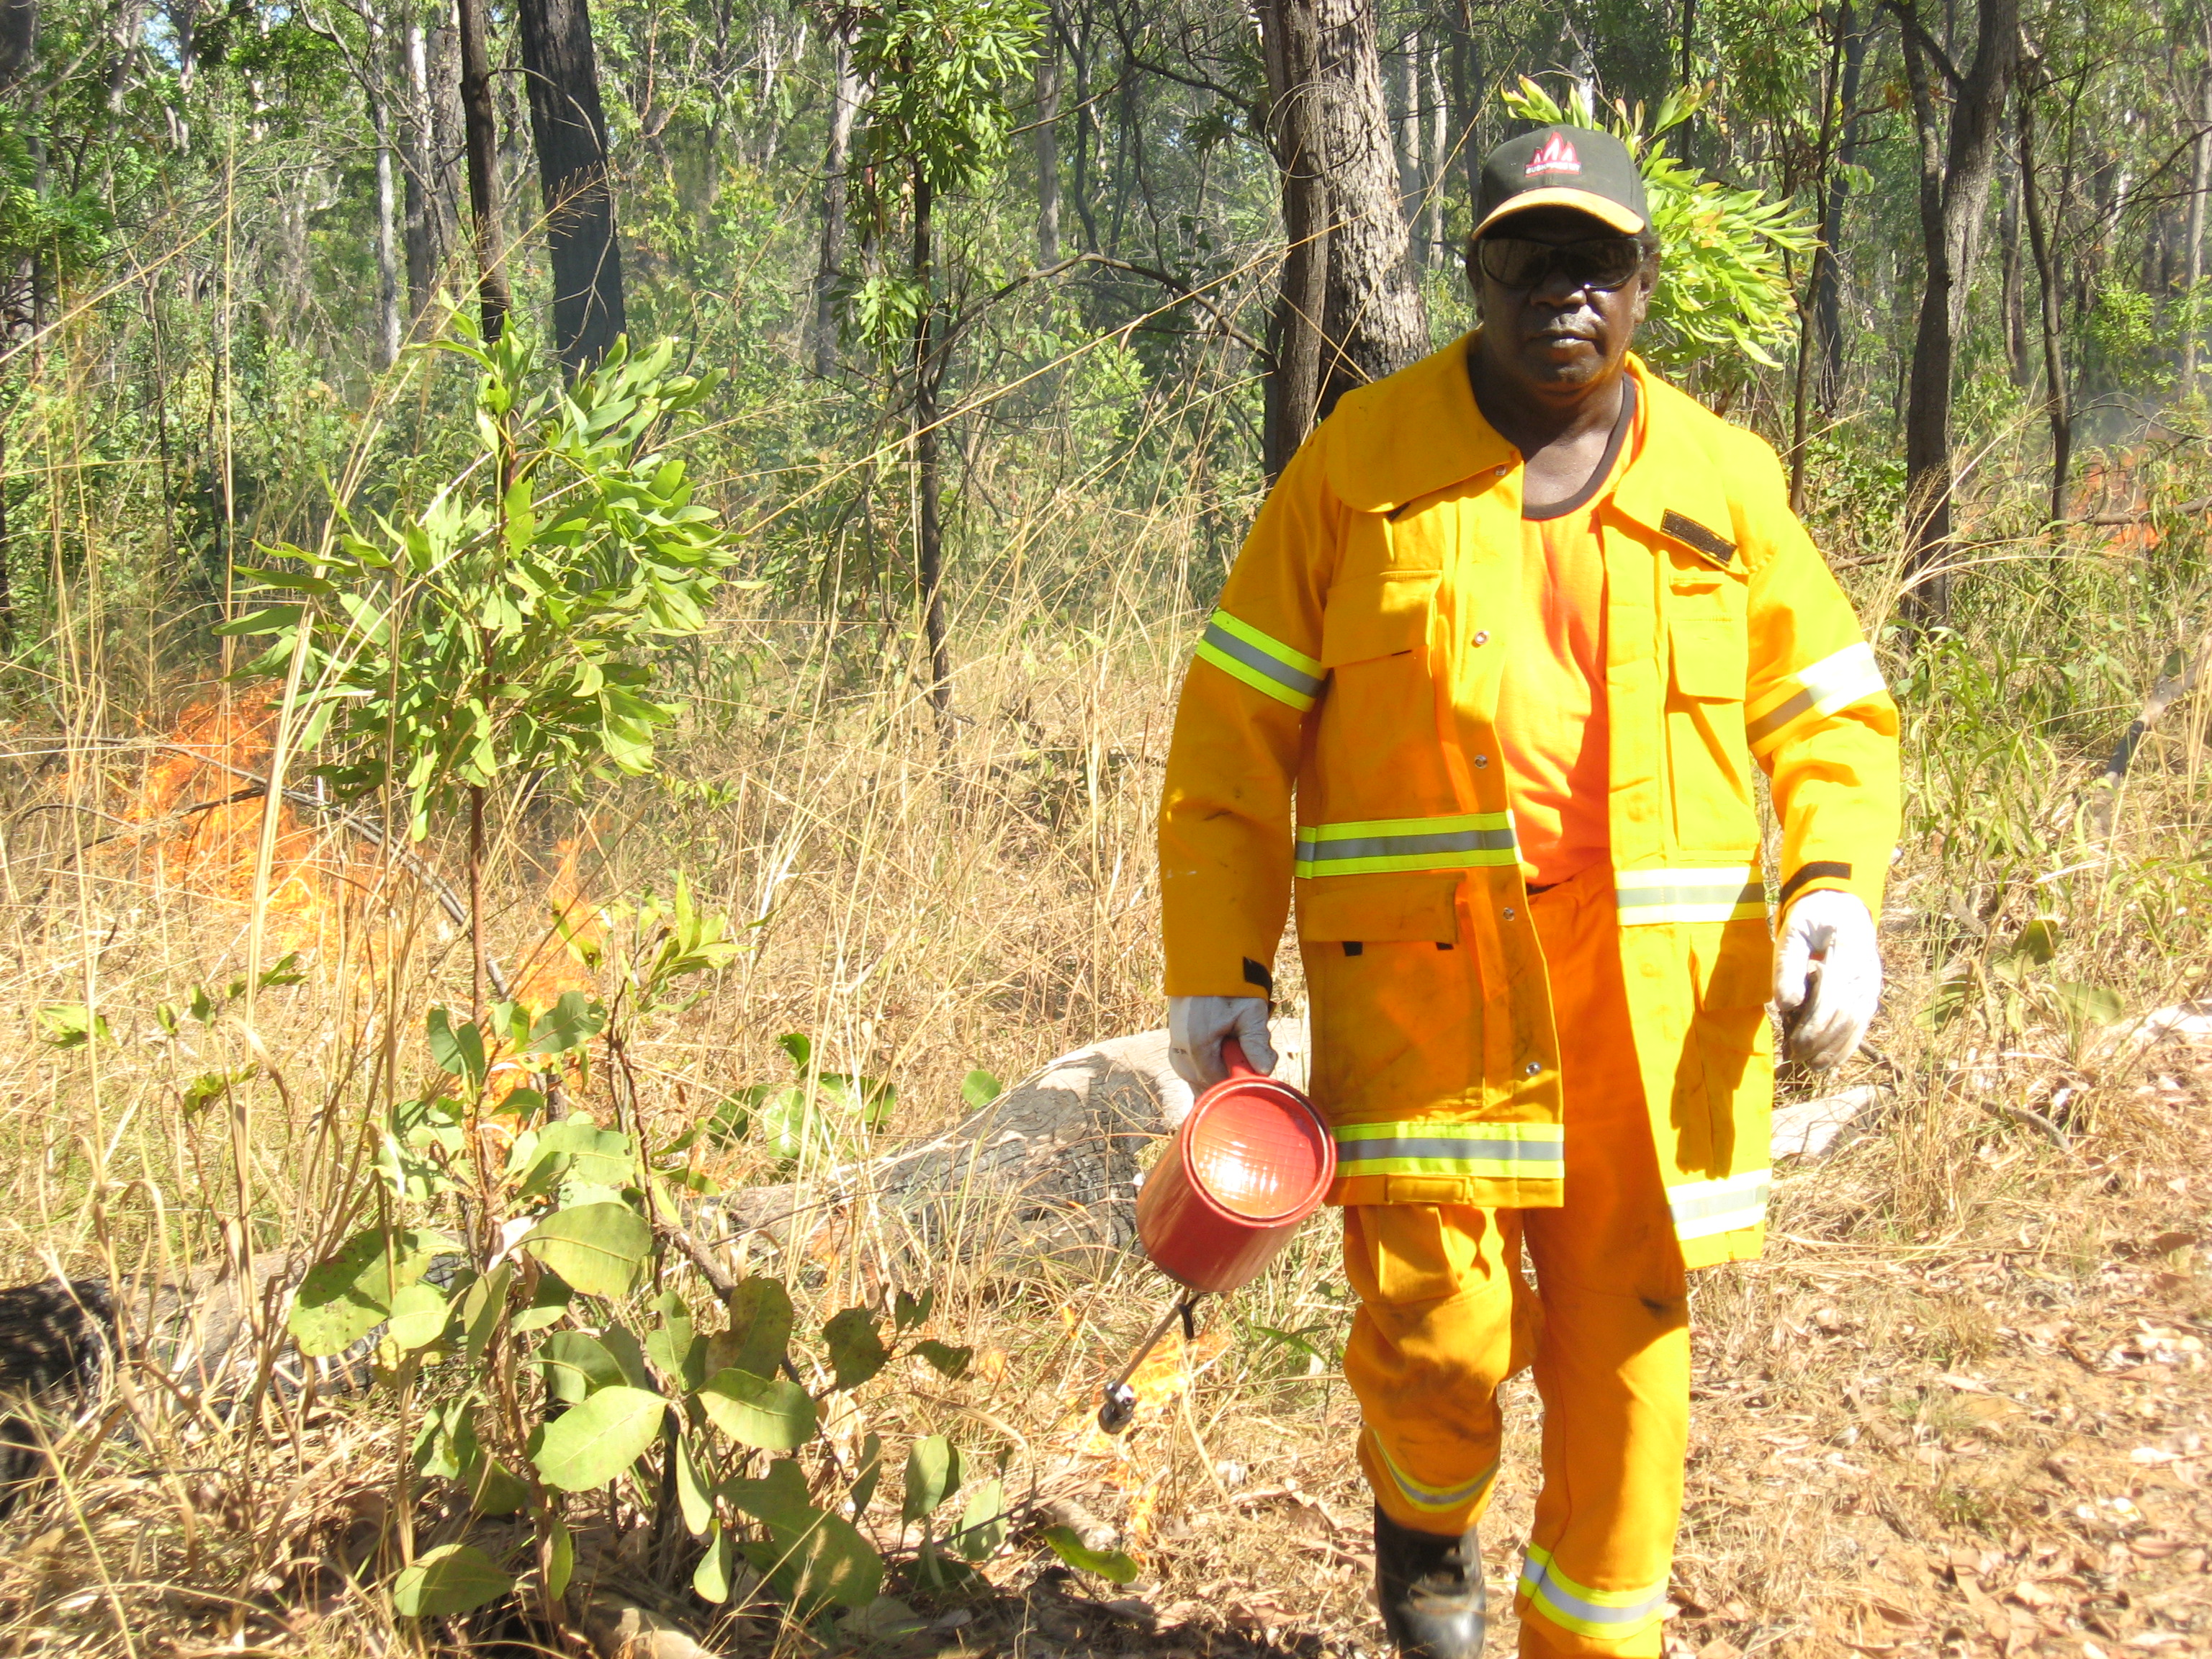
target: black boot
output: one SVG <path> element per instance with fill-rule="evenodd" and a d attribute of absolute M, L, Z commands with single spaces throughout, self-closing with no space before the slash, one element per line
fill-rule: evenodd
<path fill-rule="evenodd" d="M 1376 1505 L 1374 1516 L 1378 1596 L 1386 1627 L 1403 1659 L 1476 1659 L 1483 1649 L 1486 1630 L 1486 1593 L 1476 1529 L 1454 1535 L 1427 1533 L 1400 1526 Z"/>

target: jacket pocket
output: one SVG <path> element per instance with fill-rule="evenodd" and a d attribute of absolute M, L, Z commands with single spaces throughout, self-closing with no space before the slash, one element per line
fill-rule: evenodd
<path fill-rule="evenodd" d="M 1674 687 L 1681 696 L 1695 701 L 1741 702 L 1746 696 L 1747 676 L 1747 591 L 1744 580 L 1730 572 L 1705 568 L 1674 569 L 1668 574 L 1668 621 Z"/>
<path fill-rule="evenodd" d="M 1342 580 L 1331 588 L 1325 603 L 1320 661 L 1328 668 L 1426 650 L 1433 603 L 1441 576 L 1439 572 L 1405 571 Z"/>
<path fill-rule="evenodd" d="M 1317 942 L 1455 942 L 1457 931 L 1455 897 L 1461 878 L 1453 874 L 1409 872 L 1319 877 L 1299 881 L 1297 892 L 1298 937 Z"/>

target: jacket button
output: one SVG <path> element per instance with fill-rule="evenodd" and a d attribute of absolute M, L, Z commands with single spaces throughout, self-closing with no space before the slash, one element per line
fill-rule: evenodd
<path fill-rule="evenodd" d="M 1533 1060 L 1527 1063 L 1524 1068 L 1524 1075 L 1533 1078 L 1539 1075 L 1542 1068 L 1540 1062 Z"/>
<path fill-rule="evenodd" d="M 1516 912 L 1514 907 L 1504 907 L 1503 913 L 1504 919 L 1509 921 L 1515 920 L 1516 915 Z"/>
<path fill-rule="evenodd" d="M 1474 644 L 1478 647 L 1486 645 L 1490 636 L 1487 630 L 1478 630 L 1474 638 Z"/>
<path fill-rule="evenodd" d="M 1494 476 L 1500 477 L 1505 477 L 1510 470 L 1509 466 L 1502 465 L 1494 468 Z"/>
<path fill-rule="evenodd" d="M 1489 758 L 1486 755 L 1478 754 L 1474 758 L 1474 766 L 1479 769 L 1486 768 L 1489 763 Z"/>

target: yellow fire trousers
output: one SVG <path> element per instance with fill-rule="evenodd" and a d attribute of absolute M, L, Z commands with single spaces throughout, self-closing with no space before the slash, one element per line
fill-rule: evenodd
<path fill-rule="evenodd" d="M 1363 1408 L 1360 1462 L 1382 1509 L 1401 1525 L 1453 1534 L 1475 1523 L 1486 1504 L 1498 1472 L 1501 1432 L 1498 1387 L 1531 1360 L 1543 1407 L 1540 1491 L 1518 1596 L 1523 1656 L 1600 1655 L 1639 1659 L 1658 1655 L 1686 1448 L 1690 1372 L 1686 1279 L 1653 1149 L 1620 966 L 1611 872 L 1601 866 L 1535 897 L 1531 904 L 1552 988 L 1562 1056 L 1566 1169 L 1563 1208 L 1516 1210 L 1414 1205 L 1350 1206 L 1345 1212 L 1346 1273 L 1362 1301 L 1345 1358 L 1345 1372 Z M 1537 1279 L 1532 1295 L 1521 1270 L 1524 1242 Z"/>

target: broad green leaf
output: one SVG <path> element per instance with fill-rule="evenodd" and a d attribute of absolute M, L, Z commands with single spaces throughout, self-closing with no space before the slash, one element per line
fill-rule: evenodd
<path fill-rule="evenodd" d="M 432 1060 L 441 1071 L 466 1081 L 473 1087 L 481 1087 L 486 1073 L 486 1057 L 482 1034 L 471 1021 L 454 1025 L 444 1006 L 433 1006 L 426 1017 L 426 1029 Z"/>
<path fill-rule="evenodd" d="M 779 1577 L 790 1586 L 793 1599 L 803 1604 L 823 1601 L 855 1609 L 867 1606 L 882 1592 L 883 1565 L 880 1555 L 852 1523 L 839 1516 L 823 1513 L 787 1554 Z"/>
<path fill-rule="evenodd" d="M 795 1384 L 781 1379 L 769 1379 L 742 1370 L 725 1369 L 710 1376 L 695 1396 L 712 1423 L 742 1444 L 766 1450 L 793 1450 L 814 1437 L 817 1413 L 812 1400 Z"/>
<path fill-rule="evenodd" d="M 755 1275 L 739 1282 L 727 1297 L 729 1321 L 726 1329 L 709 1339 L 705 1362 L 708 1375 L 732 1367 L 763 1377 L 775 1375 L 784 1361 L 796 1316 L 787 1290 L 779 1279 Z"/>
<path fill-rule="evenodd" d="M 522 1248 L 554 1271 L 568 1285 L 586 1294 L 613 1297 L 627 1295 L 639 1282 L 651 1248 L 651 1230 L 645 1219 L 623 1203 L 602 1202 L 558 1211 L 538 1224 L 522 1242 Z"/>
<path fill-rule="evenodd" d="M 635 1172 L 631 1138 L 619 1131 L 601 1129 L 587 1117 L 574 1116 L 549 1126 L 539 1134 L 519 1196 L 532 1196 L 551 1190 L 557 1182 L 570 1192 L 585 1188 L 618 1190 L 631 1182 Z"/>
<path fill-rule="evenodd" d="M 999 1079 L 993 1073 L 977 1068 L 969 1072 L 963 1079 L 961 1091 L 963 1102 L 971 1109 L 979 1109 L 992 1103 L 1004 1091 Z"/>
<path fill-rule="evenodd" d="M 841 1311 L 826 1323 L 823 1333 L 834 1369 L 836 1387 L 842 1390 L 856 1387 L 876 1376 L 890 1358 L 878 1333 L 873 1315 L 863 1306 Z"/>
<path fill-rule="evenodd" d="M 2057 955 L 2059 942 L 2057 922 L 2049 918 L 2036 918 L 2024 925 L 2018 934 L 2005 948 L 2004 954 L 2023 962 L 2040 965 L 2048 964 Z"/>
<path fill-rule="evenodd" d="M 530 1303 L 509 1319 L 510 1328 L 519 1333 L 538 1329 L 556 1323 L 564 1317 L 573 1299 L 573 1289 L 554 1272 L 541 1269 Z"/>
<path fill-rule="evenodd" d="M 910 1446 L 905 1473 L 905 1491 L 902 1517 L 908 1525 L 919 1523 L 958 1490 L 961 1478 L 961 1460 L 957 1449 L 944 1436 L 928 1436 L 916 1438 Z"/>
<path fill-rule="evenodd" d="M 794 1459 L 779 1458 L 771 1461 L 765 1478 L 736 1478 L 722 1483 L 720 1492 L 738 1510 L 770 1528 L 795 1534 L 805 1529 L 815 1513 L 806 1480 Z"/>
<path fill-rule="evenodd" d="M 966 1346 L 952 1346 L 934 1339 L 926 1339 L 915 1343 L 912 1352 L 923 1358 L 948 1380 L 957 1380 L 964 1374 L 972 1358 L 973 1349 Z"/>
<path fill-rule="evenodd" d="M 2118 991 L 2110 987 L 2080 981 L 2057 980 L 2051 982 L 2050 991 L 2073 1021 L 2079 1025 L 2111 1025 L 2119 1021 L 2125 1013 L 2125 1002 Z"/>
<path fill-rule="evenodd" d="M 712 1496 L 699 1472 L 693 1452 L 691 1434 L 688 1431 L 678 1437 L 676 1450 L 676 1484 L 680 1511 L 688 1531 L 696 1536 L 705 1532 L 713 1516 Z"/>
<path fill-rule="evenodd" d="M 393 1581 L 392 1595 L 395 1609 L 405 1617 L 443 1616 L 469 1612 L 512 1591 L 515 1580 L 474 1546 L 455 1543 L 433 1549 L 401 1571 Z"/>
<path fill-rule="evenodd" d="M 641 1346 L 634 1334 L 626 1326 L 613 1322 L 599 1333 L 599 1341 L 621 1369 L 625 1381 L 634 1387 L 648 1390 L 657 1390 L 657 1383 L 648 1365 Z"/>
<path fill-rule="evenodd" d="M 551 1523 L 546 1589 L 550 1596 L 556 1598 L 563 1595 L 573 1577 L 574 1563 L 574 1539 L 564 1521 L 556 1516 Z"/>
<path fill-rule="evenodd" d="M 532 1028 L 526 1054 L 543 1056 L 563 1054 L 583 1046 L 606 1027 L 607 1013 L 603 1005 L 580 990 L 563 991 L 552 1008 L 539 1017 Z"/>
<path fill-rule="evenodd" d="M 1067 1565 L 1103 1577 L 1117 1585 L 1126 1585 L 1134 1581 L 1139 1571 L 1137 1563 L 1125 1553 L 1116 1551 L 1095 1551 L 1085 1547 L 1073 1529 L 1061 1525 L 1046 1528 L 1040 1535 L 1049 1548 Z"/>
<path fill-rule="evenodd" d="M 45 1041 L 57 1048 L 68 1049 L 86 1046 L 96 1039 L 103 1043 L 111 1040 L 112 1033 L 106 1019 L 81 1004 L 73 1005 L 51 1005 L 39 1009 L 37 1018 Z"/>
<path fill-rule="evenodd" d="M 721 1605 L 729 1598 L 733 1551 L 719 1522 L 714 1522 L 705 1550 L 696 1569 L 691 1582 L 694 1591 L 710 1604 Z"/>
<path fill-rule="evenodd" d="M 623 1385 L 629 1382 L 617 1359 L 597 1337 L 579 1331 L 565 1330 L 554 1333 L 538 1347 L 538 1355 L 547 1388 L 555 1399 L 573 1404 L 580 1403 L 599 1389 Z"/>
<path fill-rule="evenodd" d="M 452 1313 L 445 1293 L 434 1285 L 420 1282 L 399 1289 L 392 1301 L 388 1335 L 394 1346 L 404 1352 L 415 1351 L 436 1341 L 444 1333 Z"/>
<path fill-rule="evenodd" d="M 495 1457 L 479 1448 L 472 1463 L 464 1467 L 459 1478 L 475 1513 L 489 1516 L 512 1515 L 520 1510 L 528 1501 L 530 1494 L 528 1484 L 506 1469 Z"/>
<path fill-rule="evenodd" d="M 896 1292 L 894 1302 L 894 1323 L 896 1329 L 902 1333 L 921 1325 L 927 1320 L 933 1308 L 935 1291 L 933 1286 L 917 1298 L 902 1290 Z"/>
<path fill-rule="evenodd" d="M 304 1353 L 314 1358 L 341 1352 L 386 1319 L 396 1291 L 418 1282 L 436 1255 L 456 1248 L 442 1236 L 408 1229 L 387 1236 L 380 1228 L 368 1228 L 350 1237 L 332 1257 L 309 1270 L 303 1279 L 287 1317 L 287 1326 Z"/>
<path fill-rule="evenodd" d="M 803 1073 L 808 1069 L 811 1057 L 811 1041 L 805 1033 L 793 1032 L 785 1034 L 777 1039 L 777 1046 L 782 1049 L 791 1060 L 795 1067 Z"/>
<path fill-rule="evenodd" d="M 465 1363 L 472 1369 L 477 1364 L 505 1310 L 507 1297 L 513 1276 L 513 1263 L 503 1261 L 489 1273 L 476 1280 L 470 1287 L 462 1306 Z"/>
<path fill-rule="evenodd" d="M 872 1431 L 866 1437 L 859 1455 L 855 1477 L 848 1496 L 856 1518 L 865 1515 L 878 1489 L 883 1471 L 883 1448 L 880 1435 Z"/>
<path fill-rule="evenodd" d="M 953 1549 L 973 1564 L 989 1559 L 1003 1546 L 1007 1532 L 1007 1520 L 1001 1480 L 995 1475 L 971 1490 L 963 1509 L 960 1528 L 950 1540 Z"/>
<path fill-rule="evenodd" d="M 568 1492 L 585 1490 L 608 1483 L 629 1468 L 656 1439 L 668 1404 L 660 1395 L 626 1386 L 604 1387 L 542 1427 L 532 1436 L 532 1459 L 544 1483 Z"/>
<path fill-rule="evenodd" d="M 686 1391 L 695 1390 L 705 1378 L 706 1341 L 696 1335 L 690 1309 L 678 1294 L 669 1291 L 655 1301 L 662 1322 L 646 1336 L 646 1354 L 663 1373 Z"/>

